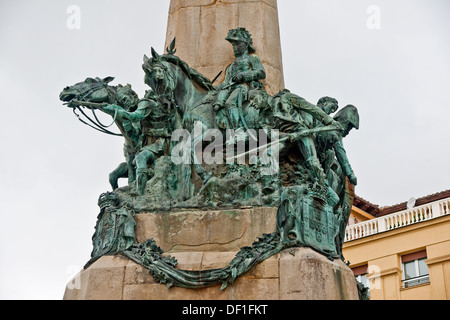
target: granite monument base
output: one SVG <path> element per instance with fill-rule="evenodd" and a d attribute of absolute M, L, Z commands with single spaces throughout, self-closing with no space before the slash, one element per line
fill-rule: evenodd
<path fill-rule="evenodd" d="M 67 286 L 63 300 L 359 300 L 354 273 L 340 260 L 331 261 L 321 254 L 307 247 L 285 250 L 259 264 L 225 290 L 220 290 L 220 286 L 216 286 L 199 289 L 188 289 L 176 287 L 169 288 L 156 282 L 145 268 L 122 256 L 104 256 L 77 275 Z M 187 270 L 208 270 L 226 267 L 233 259 L 240 248 L 250 245 L 265 233 L 273 233 L 276 229 L 276 208 L 253 208 L 218 211 L 191 211 L 187 212 L 139 214 L 136 218 L 136 237 L 139 242 L 153 237 L 164 252 L 178 260 L 178 269 Z"/>

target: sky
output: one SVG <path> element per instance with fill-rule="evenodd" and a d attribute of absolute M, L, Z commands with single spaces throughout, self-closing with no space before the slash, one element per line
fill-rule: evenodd
<path fill-rule="evenodd" d="M 141 97 L 146 90 L 141 69 L 143 54 L 149 55 L 151 46 L 161 52 L 164 48 L 169 1 L 153 0 L 57 0 L 2 0 L 0 4 L 0 72 L 1 112 L 0 139 L 2 145 L 0 196 L 0 213 L 2 224 L 0 235 L 0 299 L 62 300 L 66 285 L 89 259 L 92 248 L 91 240 L 98 213 L 97 201 L 100 194 L 110 190 L 108 175 L 123 159 L 123 138 L 107 136 L 82 125 L 57 97 L 63 88 L 90 77 L 115 76 L 114 84 L 130 84 Z M 351 103 L 358 108 L 360 115 L 360 130 L 351 132 L 344 142 L 350 162 L 358 178 L 357 195 L 377 205 L 388 206 L 450 189 L 449 143 L 450 95 L 450 23 L 447 16 L 450 9 L 449 0 L 278 0 L 285 83 L 287 89 L 313 103 L 323 96 L 335 97 L 342 107 Z M 80 24 L 73 23 L 73 5 L 80 9 Z"/>

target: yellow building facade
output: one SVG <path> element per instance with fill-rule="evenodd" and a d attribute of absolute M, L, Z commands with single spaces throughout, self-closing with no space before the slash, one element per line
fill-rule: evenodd
<path fill-rule="evenodd" d="M 346 237 L 343 249 L 344 257 L 348 261 L 358 280 L 370 288 L 370 300 L 450 300 L 450 190 L 391 207 L 380 208 L 356 196 L 355 201 L 346 231 Z"/>

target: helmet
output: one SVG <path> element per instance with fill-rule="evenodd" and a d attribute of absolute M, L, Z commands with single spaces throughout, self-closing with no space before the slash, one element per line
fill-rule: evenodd
<path fill-rule="evenodd" d="M 334 117 L 335 120 L 338 121 L 343 124 L 350 126 L 350 130 L 352 127 L 358 130 L 359 128 L 359 122 L 360 120 L 358 111 L 356 107 L 352 105 L 347 105 L 347 106 L 340 110 Z"/>
<path fill-rule="evenodd" d="M 239 41 L 247 43 L 248 47 L 250 53 L 254 53 L 256 51 L 254 47 L 253 46 L 253 41 L 251 36 L 249 32 L 244 28 L 236 28 L 238 29 L 234 29 L 230 30 L 228 35 L 225 39 L 230 42 L 235 41 Z"/>

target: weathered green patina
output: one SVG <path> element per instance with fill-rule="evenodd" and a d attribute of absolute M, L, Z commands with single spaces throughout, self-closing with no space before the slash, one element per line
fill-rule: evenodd
<path fill-rule="evenodd" d="M 90 263 L 104 255 L 121 254 L 146 267 L 157 280 L 170 286 L 193 288 L 222 284 L 223 289 L 258 263 L 286 248 L 308 246 L 332 259 L 341 258 L 344 235 L 352 204 L 352 188 L 357 180 L 347 157 L 342 141 L 353 128 L 359 129 L 359 117 L 357 109 L 350 104 L 332 116 L 338 109 L 338 103 L 334 98 L 324 97 L 315 105 L 285 89 L 272 97 L 266 92 L 261 82 L 266 76 L 263 65 L 255 53 L 251 36 L 244 28 L 230 30 L 226 40 L 233 45 L 235 60 L 227 69 L 225 81 L 217 86 L 175 55 L 175 40 L 164 55 L 160 55 L 152 48 L 150 57 L 144 56 L 145 83 L 150 87 L 141 100 L 129 85 L 110 86 L 111 79 L 90 78 L 64 90 L 59 97 L 87 124 L 105 133 L 113 134 L 108 127 L 99 122 L 95 112 L 100 111 L 111 115 L 125 140 L 125 161 L 109 175 L 113 191 L 102 195 L 99 200 L 100 212 L 93 240 L 94 247 Z M 242 249 L 228 267 L 220 270 L 190 271 L 178 270 L 176 259 L 162 256 L 162 251 L 152 239 L 138 245 L 134 235 L 134 216 L 142 212 L 166 211 L 190 208 L 225 209 L 243 206 L 278 206 L 277 229 L 271 234 L 262 236 L 252 247 Z M 128 186 L 118 187 L 118 179 L 128 177 Z M 92 109 L 94 118 L 83 119 L 86 109 Z"/>

